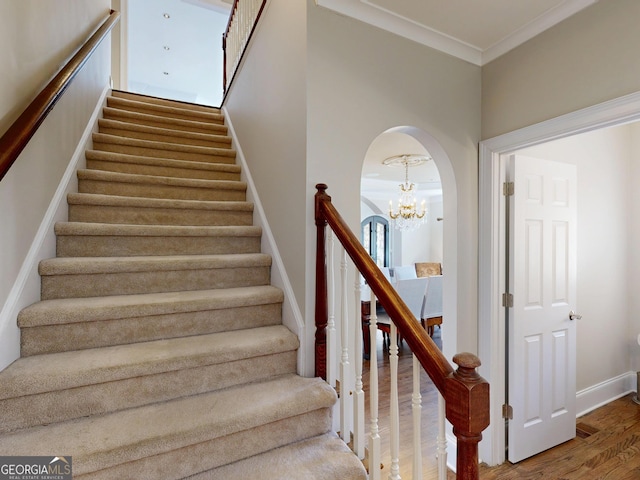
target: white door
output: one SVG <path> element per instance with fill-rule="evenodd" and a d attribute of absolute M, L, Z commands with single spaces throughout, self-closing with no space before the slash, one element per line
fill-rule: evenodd
<path fill-rule="evenodd" d="M 575 437 L 576 423 L 576 374 L 576 322 L 570 312 L 576 309 L 576 169 L 574 165 L 514 155 L 510 159 L 508 175 L 515 186 L 509 208 L 509 292 L 513 294 L 512 308 L 508 308 L 508 402 L 512 409 L 512 418 L 508 423 L 508 460 L 517 462 Z"/>

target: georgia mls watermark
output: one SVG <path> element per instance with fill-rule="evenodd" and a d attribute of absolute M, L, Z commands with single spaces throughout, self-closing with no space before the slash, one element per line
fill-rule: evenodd
<path fill-rule="evenodd" d="M 72 456 L 0 456 L 0 480 L 72 480 Z"/>

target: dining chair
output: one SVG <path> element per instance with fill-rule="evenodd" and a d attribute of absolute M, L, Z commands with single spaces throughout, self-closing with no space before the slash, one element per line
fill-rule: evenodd
<path fill-rule="evenodd" d="M 398 280 L 394 285 L 397 293 L 411 311 L 416 319 L 420 319 L 421 309 L 425 295 L 426 288 L 429 277 L 422 277 L 402 280 Z M 391 319 L 385 314 L 378 317 L 377 326 L 383 333 L 384 344 L 388 347 Z M 399 343 L 403 340 L 399 335 Z"/>
<path fill-rule="evenodd" d="M 421 310 L 420 319 L 422 325 L 427 331 L 430 336 L 433 337 L 435 326 L 442 324 L 443 309 L 442 304 L 442 293 L 443 275 L 435 275 L 433 276 L 427 277 L 427 284 Z"/>

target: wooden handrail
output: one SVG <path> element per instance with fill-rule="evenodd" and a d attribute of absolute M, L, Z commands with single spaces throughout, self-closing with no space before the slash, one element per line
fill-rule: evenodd
<path fill-rule="evenodd" d="M 17 119 L 13 123 L 0 139 L 0 181 L 2 179 L 17 159 L 29 141 L 75 77 L 95 50 L 119 20 L 121 13 L 111 10 L 109 17 L 77 51 L 73 56 L 41 91 Z"/>
<path fill-rule="evenodd" d="M 326 379 L 326 331 L 328 320 L 327 297 L 326 241 L 325 236 L 326 225 L 330 226 L 352 261 L 397 327 L 398 331 L 446 401 L 446 416 L 453 426 L 453 431 L 457 438 L 457 477 L 463 480 L 478 480 L 478 443 L 482 438 L 481 433 L 489 424 L 489 384 L 476 372 L 481 363 L 476 356 L 470 353 L 460 353 L 452 359 L 459 366 L 455 371 L 440 350 L 417 320 L 358 240 L 331 202 L 331 197 L 326 193 L 327 185 L 318 183 L 315 198 L 315 219 L 317 230 L 316 275 L 316 375 Z"/>

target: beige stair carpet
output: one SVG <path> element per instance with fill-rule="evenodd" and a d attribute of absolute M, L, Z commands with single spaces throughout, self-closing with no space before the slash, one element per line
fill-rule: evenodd
<path fill-rule="evenodd" d="M 56 225 L 57 254 L 40 263 L 41 301 L 22 310 L 17 319 L 21 332 L 21 358 L 0 373 L 0 452 L 4 455 L 71 455 L 74 479 L 297 479 L 366 479 L 364 467 L 343 442 L 331 433 L 331 410 L 337 399 L 335 391 L 323 380 L 303 378 L 296 374 L 298 338 L 282 324 L 283 292 L 270 285 L 271 258 L 261 252 L 261 230 L 253 225 L 253 206 L 246 201 L 246 190 L 221 110 L 114 91 L 107 101 L 90 149 L 86 151 L 87 166 L 77 172 L 79 192 L 68 195 L 69 219 Z"/>

